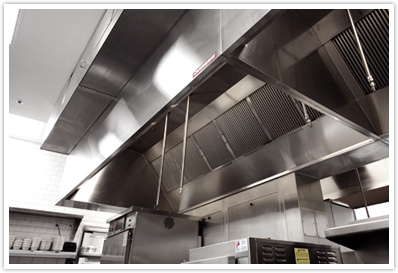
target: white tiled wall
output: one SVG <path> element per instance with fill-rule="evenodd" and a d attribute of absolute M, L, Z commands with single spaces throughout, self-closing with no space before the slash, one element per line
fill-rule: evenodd
<path fill-rule="evenodd" d="M 64 237 L 64 241 L 70 241 L 71 239 L 72 228 L 74 224 L 74 219 L 66 219 L 55 217 L 45 216 L 31 215 L 22 213 L 10 212 L 9 227 L 9 231 L 10 235 L 15 235 L 16 237 L 27 238 L 40 237 L 43 239 L 52 239 L 52 237 L 58 235 L 58 229 L 56 225 L 58 223 L 60 234 Z"/>
<path fill-rule="evenodd" d="M 67 159 L 66 155 L 51 152 L 40 149 L 40 145 L 34 143 L 11 138 L 7 138 L 8 152 L 5 158 L 4 180 L 6 184 L 5 191 L 5 195 L 6 201 L 10 207 L 16 207 L 52 211 L 84 215 L 82 222 L 83 225 L 98 225 L 106 227 L 106 220 L 114 214 L 110 213 L 55 206 L 60 198 L 59 191 L 61 184 L 64 169 Z M 30 226 L 34 224 L 27 219 L 21 219 L 19 223 L 14 220 L 10 223 L 10 234 L 14 232 L 28 237 L 34 233 L 43 231 L 42 236 L 52 233 L 56 227 L 43 225 L 44 226 Z M 79 229 L 73 241 L 78 242 L 82 233 L 81 229 Z M 21 228 L 17 227 L 20 224 L 24 224 Z"/>

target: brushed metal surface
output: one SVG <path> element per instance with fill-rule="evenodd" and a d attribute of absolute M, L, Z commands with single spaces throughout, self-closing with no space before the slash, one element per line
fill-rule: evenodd
<path fill-rule="evenodd" d="M 234 161 L 230 164 L 226 165 L 207 174 L 185 185 L 185 194 L 182 196 L 176 196 L 175 190 L 166 194 L 173 207 L 179 211 L 183 211 L 200 204 L 223 196 L 238 190 L 242 190 L 253 185 L 265 182 L 270 177 L 281 176 L 291 172 L 296 171 L 306 164 L 310 165 L 330 154 L 337 153 L 358 143 L 367 140 L 366 137 L 350 129 L 329 117 L 325 116 L 315 121 L 312 128 L 308 127 L 304 127 L 290 134 L 268 144 L 246 156 Z M 341 139 L 341 134 L 346 137 Z M 335 141 L 338 137 L 341 141 Z"/>
<path fill-rule="evenodd" d="M 365 149 L 356 154 L 348 151 L 364 145 L 368 135 L 374 139 L 379 139 L 370 128 L 363 128 L 362 124 L 355 123 L 348 117 L 335 113 L 339 108 L 357 99 L 349 89 L 343 78 L 333 66 L 317 37 L 315 21 L 320 20 L 322 16 L 308 17 L 304 20 L 295 12 L 272 14 L 272 20 L 261 19 L 264 25 L 252 33 L 267 32 L 268 27 L 286 25 L 289 29 L 284 33 L 282 28 L 274 28 L 277 38 L 270 47 L 269 42 L 269 35 L 251 40 L 246 47 L 236 47 L 236 52 L 228 52 L 238 57 L 240 51 L 249 50 L 254 54 L 247 54 L 246 63 L 236 61 L 234 57 L 222 55 L 211 63 L 209 67 L 192 80 L 192 74 L 215 50 L 222 48 L 219 10 L 203 11 L 192 10 L 185 13 L 166 38 L 124 88 L 118 97 L 99 119 L 73 153 L 71 165 L 78 169 L 69 181 L 83 181 L 94 174 L 106 164 L 118 153 L 132 144 L 145 152 L 145 148 L 153 147 L 145 154 L 148 161 L 155 165 L 154 161 L 160 154 L 155 143 L 162 139 L 157 137 L 140 147 L 135 141 L 157 127 L 149 124 L 162 120 L 162 116 L 168 111 L 172 111 L 170 118 L 174 115 L 175 129 L 182 123 L 180 109 L 184 109 L 184 97 L 189 93 L 193 94 L 205 83 L 210 83 L 210 74 L 220 70 L 227 79 L 229 68 L 237 78 L 242 77 L 245 72 L 255 75 L 259 80 L 251 76 L 254 80 L 248 83 L 249 89 L 230 88 L 221 106 L 228 105 L 221 113 L 217 108 L 221 105 L 212 104 L 214 111 L 197 119 L 199 123 L 192 123 L 196 129 L 189 129 L 189 136 L 256 90 L 249 85 L 266 82 L 295 99 L 307 102 L 311 107 L 330 116 L 318 118 L 311 129 L 305 126 L 298 129 L 261 148 L 254 144 L 256 151 L 245 151 L 237 155 L 249 153 L 228 165 L 221 165 L 213 171 L 198 177 L 185 185 L 183 197 L 176 197 L 173 190 L 166 195 L 173 209 L 180 212 L 268 181 L 316 163 L 320 171 L 331 170 L 336 171 L 335 164 L 344 167 L 383 156 L 388 146 L 378 144 L 374 146 L 375 150 Z M 274 51 L 272 64 L 273 80 L 261 66 L 266 60 L 260 55 L 255 54 L 263 46 L 264 50 Z M 167 151 L 176 146 L 180 140 L 177 130 L 168 136 Z M 222 93 L 218 88 L 216 94 L 204 103 L 199 99 L 197 105 L 192 107 L 199 110 Z M 281 76 L 289 72 L 293 87 L 286 85 L 286 79 Z M 231 144 L 234 134 L 227 135 L 223 129 L 226 141 Z M 227 89 L 237 84 L 231 80 L 226 82 Z M 211 93 L 211 89 L 204 88 L 202 96 Z M 334 161 L 329 158 L 341 154 L 345 154 Z M 307 75 L 301 75 L 302 69 L 309 69 Z M 318 75 L 326 77 L 313 80 L 313 75 Z M 285 22 L 278 22 L 278 18 L 288 18 Z M 293 89 L 298 86 L 304 86 L 302 91 Z M 215 31 L 210 36 L 204 34 L 210 30 Z M 240 135 L 246 132 L 240 128 Z M 252 70 L 246 68 L 248 62 Z M 244 140 L 249 141 L 249 133 Z M 326 17 L 332 14 L 325 12 Z M 293 52 L 294 56 L 286 56 Z M 295 21 L 298 27 L 294 29 Z M 248 131 L 253 130 L 251 125 Z"/>
<path fill-rule="evenodd" d="M 322 179 L 321 183 L 324 199 L 328 199 L 335 200 L 353 194 L 360 193 L 360 190 L 358 178 L 356 171 L 358 171 L 362 186 L 365 192 L 385 187 L 389 185 L 389 174 L 387 170 L 389 169 L 389 157 L 369 164 L 364 165 L 350 171 L 341 173 Z M 388 196 L 380 196 L 384 202 L 386 198 L 388 201 Z M 350 206 L 355 203 L 349 203 Z"/>
<path fill-rule="evenodd" d="M 351 222 L 355 220 L 355 215 L 353 209 L 343 206 L 327 201 L 325 201 L 324 205 L 328 220 L 328 225 L 330 228 L 340 226 L 346 225 Z"/>
<path fill-rule="evenodd" d="M 302 224 L 303 228 L 304 236 L 309 236 L 316 237 L 318 236 L 316 227 L 315 222 L 315 218 L 314 211 L 310 209 L 302 208 L 300 208 L 300 211 L 302 219 Z"/>
<path fill-rule="evenodd" d="M 377 134 L 383 137 L 389 134 L 389 86 L 386 87 L 368 95 L 364 97 L 358 101 L 359 105 L 361 108 Z"/>
<path fill-rule="evenodd" d="M 162 10 L 150 9 L 152 10 L 138 9 L 125 9 L 123 11 L 97 56 L 92 63 L 88 71 L 80 84 L 87 87 L 109 95 L 116 96 L 127 82 L 141 67 L 146 60 L 167 35 L 170 30 L 180 18 L 184 14 L 185 10 L 174 10 L 170 9 Z"/>
<path fill-rule="evenodd" d="M 90 64 L 91 64 L 110 33 L 121 14 L 122 10 L 118 9 L 118 10 L 111 9 L 106 11 L 98 26 L 86 47 L 80 58 L 82 60 L 76 66 L 69 80 L 65 84 L 55 104 L 46 126 L 43 138 L 44 142 L 47 137 L 50 133 L 63 111 L 65 109 L 79 84 L 89 68 Z M 63 143 L 58 143 L 59 149 L 65 151 L 62 148 Z"/>
<path fill-rule="evenodd" d="M 77 192 L 69 199 L 76 201 L 111 205 L 121 207 L 129 207 L 133 205 L 152 208 L 155 204 L 156 200 L 157 186 L 156 180 L 150 171 L 149 166 L 142 155 L 129 151 L 125 151 L 114 158 L 114 160 L 79 188 Z M 165 200 L 163 196 L 160 200 L 159 208 L 164 208 L 165 204 Z M 165 208 L 170 208 L 167 204 Z"/>
<path fill-rule="evenodd" d="M 228 208 L 228 214 L 229 240 L 239 239 L 245 237 L 254 237 L 278 239 L 282 237 L 280 233 L 281 218 L 283 215 L 279 208 L 278 199 L 278 194 L 272 194 L 261 198 L 253 200 L 252 201 Z"/>
<path fill-rule="evenodd" d="M 218 33 L 219 19 L 217 11 L 191 10 L 183 16 L 153 53 L 140 68 L 140 69 L 125 86 L 118 96 L 105 111 L 79 143 L 71 154 L 70 161 L 66 169 L 70 183 L 76 183 L 80 184 L 100 170 L 104 166 L 118 153 L 127 148 L 130 143 L 125 143 L 153 118 L 155 114 L 169 103 L 177 102 L 175 96 L 181 96 L 190 90 L 191 86 L 198 82 L 217 65 L 217 58 L 209 67 L 209 71 L 200 73 L 192 82 L 192 73 L 217 49 L 219 44 Z M 200 40 L 210 27 L 214 34 Z"/>
<path fill-rule="evenodd" d="M 195 115 L 204 108 L 212 104 L 212 102 L 220 96 L 227 90 L 236 85 L 245 75 L 236 68 L 222 62 L 215 70 L 211 76 L 207 77 L 195 86 L 191 95 L 190 120 L 190 124 L 188 128 L 188 133 L 196 130 L 201 127 L 197 127 L 197 120 L 195 121 Z M 153 147 L 158 147 L 157 143 L 161 140 L 161 136 L 160 132 L 161 128 L 159 125 L 164 123 L 164 118 L 160 116 L 159 120 L 156 119 L 152 122 L 150 127 L 143 128 L 145 131 L 130 145 L 129 149 L 142 153 L 145 153 Z M 170 138 L 167 143 L 168 149 L 175 146 L 182 138 L 182 134 L 176 138 L 173 137 L 173 131 L 179 130 L 180 127 L 184 120 L 185 99 L 176 106 L 174 104 L 169 115 L 170 120 L 169 124 Z M 148 161 L 152 161 L 152 157 L 148 157 Z M 207 114 L 210 115 L 209 111 Z"/>
<path fill-rule="evenodd" d="M 233 106 L 240 101 L 241 101 L 254 92 L 265 83 L 251 76 L 246 76 L 240 80 L 229 88 L 215 100 L 210 103 L 199 112 L 190 118 L 190 125 L 188 129 L 188 136 L 198 131 L 216 118 L 221 114 Z M 183 130 L 183 126 L 180 126 L 168 135 L 167 147 L 170 149 L 182 141 Z M 145 156 L 149 162 L 150 162 L 160 156 L 161 146 L 160 137 L 158 142 L 152 147 L 145 152 Z M 209 93 L 213 88 L 208 90 Z M 195 99 L 196 95 L 191 98 Z"/>
<path fill-rule="evenodd" d="M 112 101 L 113 97 L 100 93 L 94 91 L 90 89 L 79 86 L 73 94 L 68 103 L 68 107 L 64 109 L 61 115 L 55 123 L 54 127 L 42 145 L 41 149 L 68 154 L 73 150 L 82 137 L 86 134 L 88 130 L 97 120 L 104 110 Z"/>
<path fill-rule="evenodd" d="M 209 215 L 207 215 L 203 217 L 202 229 L 202 246 L 212 245 L 213 244 L 221 242 L 226 236 L 224 233 L 224 215 L 222 211 L 218 211 Z"/>
<path fill-rule="evenodd" d="M 336 117 L 349 126 L 363 132 L 376 139 L 377 132 L 370 125 L 363 113 L 348 111 L 336 112 L 341 108 L 354 102 L 359 99 L 357 90 L 351 91 L 349 86 L 353 86 L 352 78 L 344 75 L 344 69 L 341 68 L 341 56 L 336 58 L 340 60 L 335 61 L 336 56 L 330 49 L 329 40 L 346 29 L 349 25 L 348 18 L 345 11 L 337 10 L 325 14 L 324 18 L 314 16 L 311 20 L 313 24 L 318 19 L 320 21 L 311 27 L 301 17 L 298 13 L 289 11 L 282 12 L 271 21 L 263 31 L 248 43 L 246 47 L 241 48 L 234 53 L 236 60 L 229 59 L 228 62 L 242 68 L 243 71 L 277 87 L 287 94 L 291 95 L 296 99 L 303 100 L 308 105 L 322 112 Z M 370 10 L 353 10 L 354 20 L 359 20 L 368 14 Z M 384 77 L 389 75 L 384 68 Z M 273 37 L 272 42 L 268 37 Z M 283 84 L 289 86 L 283 88 Z M 347 18 L 341 21 L 344 16 Z"/>
<path fill-rule="evenodd" d="M 243 43 L 258 31 L 264 23 L 263 21 L 268 20 L 274 16 L 270 9 L 223 9 L 220 10 L 221 40 L 221 52 L 232 50 L 238 45 L 239 46 Z"/>
<path fill-rule="evenodd" d="M 133 234 L 132 248 L 130 254 L 129 263 L 138 264 L 178 264 L 189 260 L 189 250 L 198 247 L 198 242 L 197 238 L 198 234 L 198 222 L 193 220 L 185 219 L 178 217 L 161 215 L 149 213 L 138 213 L 136 225 Z M 170 228 L 166 228 L 164 222 L 167 217 L 172 218 L 174 225 Z"/>

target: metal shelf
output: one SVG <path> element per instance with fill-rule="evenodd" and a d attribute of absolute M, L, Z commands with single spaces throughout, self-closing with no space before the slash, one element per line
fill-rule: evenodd
<path fill-rule="evenodd" d="M 54 258 L 61 258 L 72 259 L 76 258 L 77 253 L 75 252 L 57 252 L 59 253 L 52 251 L 40 251 L 20 250 L 14 250 L 10 249 L 9 252 L 9 256 L 25 257 L 29 257 Z"/>

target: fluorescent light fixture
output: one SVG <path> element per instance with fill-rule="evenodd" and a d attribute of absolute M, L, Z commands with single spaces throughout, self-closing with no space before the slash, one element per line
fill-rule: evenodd
<path fill-rule="evenodd" d="M 10 46 L 12 43 L 19 15 L 19 9 L 15 7 L 12 5 L 8 5 L 6 10 L 5 13 L 4 23 L 5 25 L 4 31 L 6 32 L 5 35 L 6 38 L 7 36 L 7 41 Z"/>

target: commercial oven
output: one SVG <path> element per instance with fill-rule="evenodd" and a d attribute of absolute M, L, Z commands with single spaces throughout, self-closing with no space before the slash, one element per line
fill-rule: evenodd
<path fill-rule="evenodd" d="M 132 207 L 109 220 L 110 224 L 108 235 L 105 241 L 101 258 L 101 264 L 164 264 L 181 263 L 189 260 L 189 249 L 200 247 L 199 230 L 199 222 L 196 218 L 175 214 L 136 207 Z"/>

